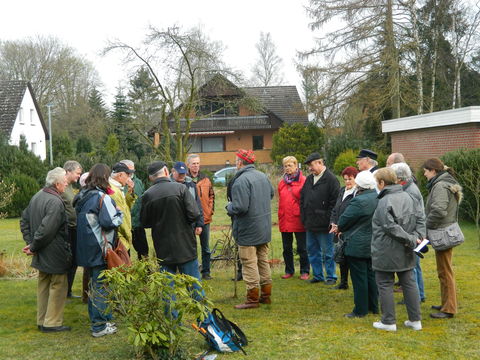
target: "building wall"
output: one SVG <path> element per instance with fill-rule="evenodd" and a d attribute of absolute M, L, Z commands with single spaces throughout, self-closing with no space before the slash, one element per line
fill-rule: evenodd
<path fill-rule="evenodd" d="M 469 123 L 464 124 L 412 130 L 391 133 L 392 148 L 392 152 L 400 152 L 405 156 L 406 160 L 413 168 L 418 169 L 425 160 L 432 157 L 439 157 L 447 152 L 460 149 L 469 149 L 480 148 L 480 123 Z"/>
<path fill-rule="evenodd" d="M 271 163 L 270 153 L 272 146 L 272 140 L 273 130 L 243 130 L 241 131 L 236 131 L 232 134 L 225 135 L 225 152 L 210 152 L 200 153 L 202 166 L 212 170 L 216 170 L 228 166 L 234 166 L 235 162 L 235 152 L 239 149 L 252 149 L 253 145 L 252 136 L 264 135 L 264 150 L 254 150 L 257 163 Z"/>
<path fill-rule="evenodd" d="M 27 88 L 21 106 L 21 110 L 22 114 L 18 113 L 15 123 L 13 127 L 9 141 L 11 145 L 19 146 L 20 142 L 20 136 L 24 134 L 29 150 L 32 151 L 32 146 L 34 147 L 33 152 L 43 160 L 46 158 L 46 139 L 44 130 L 40 121 L 40 119 L 35 107 L 30 91 Z M 32 112 L 32 118 L 31 115 L 31 110 Z"/>

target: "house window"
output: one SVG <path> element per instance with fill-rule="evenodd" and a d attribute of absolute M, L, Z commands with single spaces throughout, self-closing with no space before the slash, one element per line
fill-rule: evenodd
<path fill-rule="evenodd" d="M 23 109 L 22 106 L 19 110 L 18 116 L 19 120 L 20 125 L 21 124 L 24 124 L 23 113 Z"/>
<path fill-rule="evenodd" d="M 263 150 L 264 146 L 264 139 L 263 135 L 259 135 L 261 136 L 253 136 L 253 150 Z"/>
<path fill-rule="evenodd" d="M 33 143 L 32 141 L 30 149 L 32 153 L 33 152 L 35 155 L 37 151 L 37 145 L 34 141 Z"/>
<path fill-rule="evenodd" d="M 35 125 L 34 120 L 34 110 L 32 109 L 30 109 L 30 123 L 31 125 Z"/>
<path fill-rule="evenodd" d="M 224 147 L 225 139 L 224 137 L 191 137 L 190 140 L 191 147 L 189 151 L 193 153 L 196 152 L 220 152 L 224 151 Z"/>
<path fill-rule="evenodd" d="M 198 110 L 199 114 L 209 117 L 217 117 L 234 116 L 238 116 L 239 110 L 238 104 L 233 101 L 224 101 L 222 100 L 218 101 L 209 99 L 205 99 Z"/>

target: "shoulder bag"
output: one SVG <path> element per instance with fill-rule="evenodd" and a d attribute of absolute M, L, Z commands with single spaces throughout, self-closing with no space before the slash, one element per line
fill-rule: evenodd
<path fill-rule="evenodd" d="M 115 231 L 113 248 L 109 243 L 105 233 L 102 228 L 102 235 L 104 242 L 102 252 L 108 269 L 116 268 L 123 265 L 130 266 L 131 262 L 130 257 L 127 250 L 123 244 L 118 238 Z M 105 194 L 103 194 L 100 200 L 100 208 L 102 207 Z"/>
<path fill-rule="evenodd" d="M 457 221 L 450 225 L 444 228 L 432 229 L 427 229 L 427 237 L 431 244 L 434 250 L 441 251 L 450 249 L 463 243 L 464 241 L 464 235 L 458 223 L 458 205 L 457 207 Z"/>

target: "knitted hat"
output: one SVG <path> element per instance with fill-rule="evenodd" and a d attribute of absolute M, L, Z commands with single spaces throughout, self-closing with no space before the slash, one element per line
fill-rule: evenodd
<path fill-rule="evenodd" d="M 253 164 L 255 161 L 255 156 L 252 150 L 249 150 L 239 149 L 236 154 L 236 156 L 240 158 L 249 163 Z"/>
<path fill-rule="evenodd" d="M 367 171 L 362 171 L 356 176 L 355 180 L 355 184 L 359 187 L 365 189 L 374 189 L 376 184 L 376 183 L 375 179 L 373 175 L 370 171 L 366 170 Z"/>

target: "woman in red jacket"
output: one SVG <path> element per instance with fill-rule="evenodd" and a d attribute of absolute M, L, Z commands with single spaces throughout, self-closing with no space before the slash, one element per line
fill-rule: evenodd
<path fill-rule="evenodd" d="M 300 217 L 300 192 L 304 184 L 306 179 L 298 167 L 298 162 L 296 158 L 292 156 L 288 156 L 283 159 L 284 176 L 278 185 L 279 201 L 278 213 L 279 227 L 282 236 L 283 248 L 283 254 L 285 265 L 285 273 L 281 278 L 286 279 L 293 277 L 295 271 L 293 255 L 293 235 L 295 232 L 295 236 L 297 243 L 297 252 L 300 257 L 300 279 L 304 280 L 308 280 L 310 267 L 306 247 L 306 233 Z"/>

